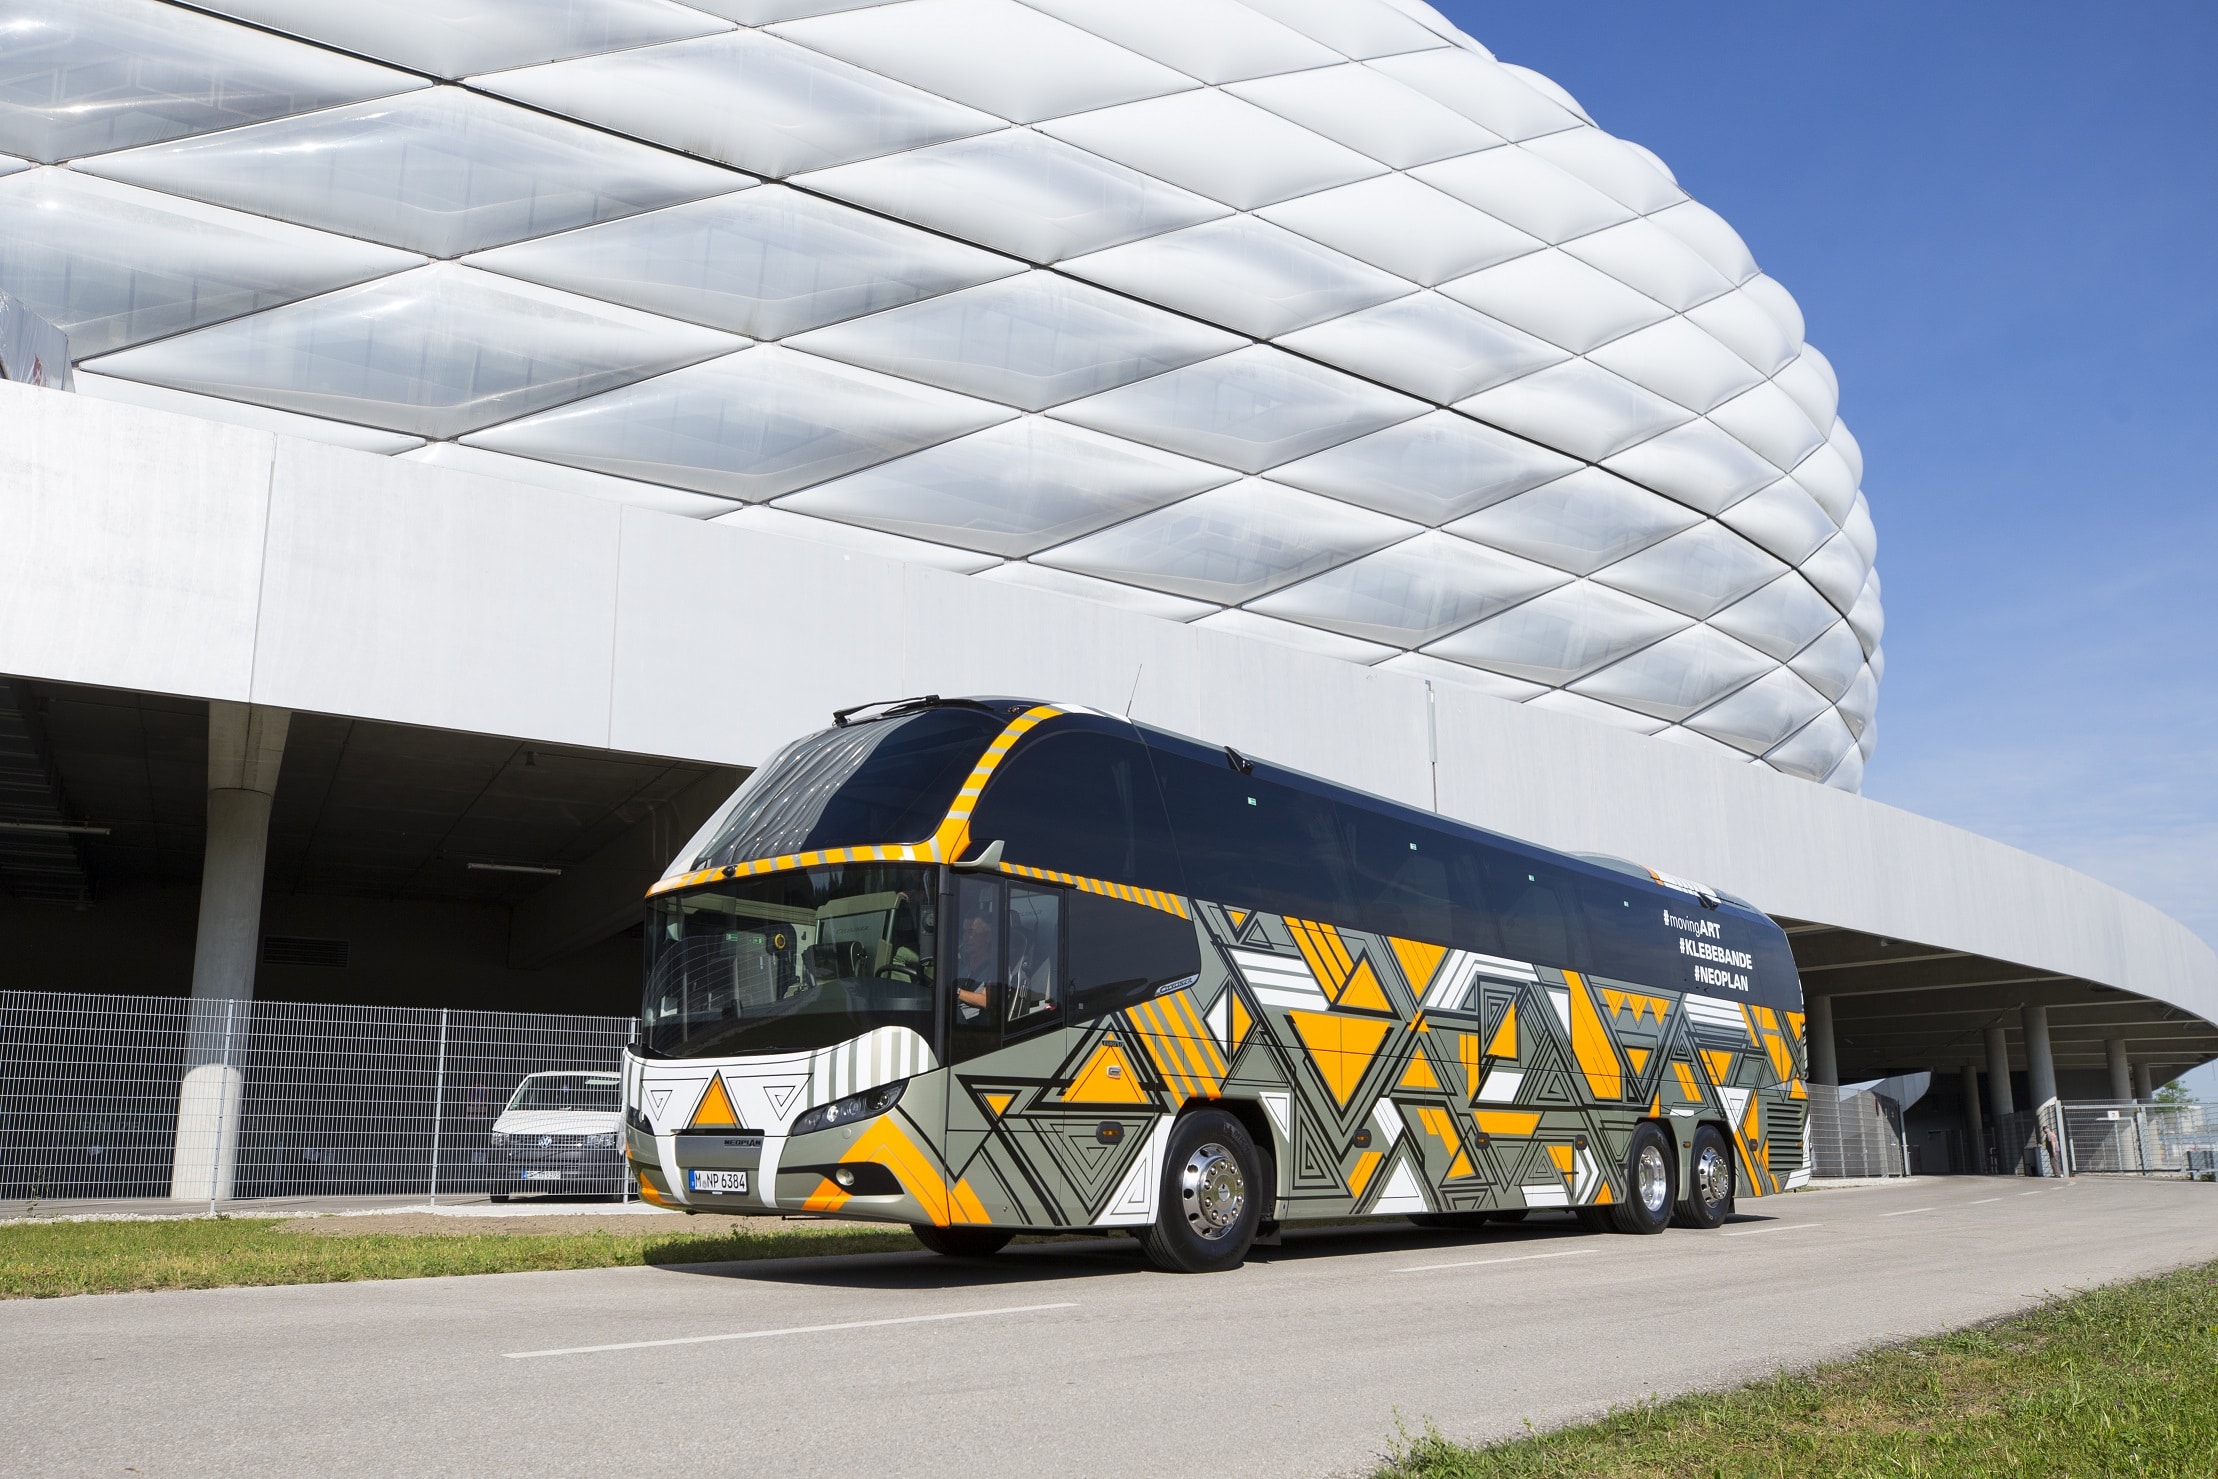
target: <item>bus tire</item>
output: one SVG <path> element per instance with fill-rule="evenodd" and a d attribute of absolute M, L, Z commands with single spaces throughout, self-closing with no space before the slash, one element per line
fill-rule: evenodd
<path fill-rule="evenodd" d="M 1194 1273 L 1224 1271 L 1240 1266 L 1250 1248 L 1260 1222 L 1267 1191 L 1261 1179 L 1261 1159 L 1247 1130 L 1233 1115 L 1217 1109 L 1202 1109 L 1179 1118 L 1169 1134 L 1157 1216 L 1140 1240 L 1151 1264 L 1167 1272 Z"/>
<path fill-rule="evenodd" d="M 1696 1131 L 1689 1157 L 1689 1183 L 1674 1209 L 1673 1224 L 1681 1227 L 1706 1230 L 1719 1227 L 1733 1208 L 1736 1174 L 1732 1150 L 1721 1131 L 1711 1125 L 1701 1125 Z"/>
<path fill-rule="evenodd" d="M 1617 1232 L 1636 1235 L 1660 1234 L 1671 1221 L 1676 1197 L 1676 1151 L 1664 1131 L 1651 1121 L 1636 1126 L 1628 1148 L 1626 1162 L 1626 1189 L 1624 1198 L 1610 1209 L 1612 1225 Z"/>
<path fill-rule="evenodd" d="M 911 1230 L 921 1245 L 934 1253 L 953 1258 L 986 1258 L 996 1253 L 1009 1243 L 1014 1235 L 1012 1231 L 987 1227 L 913 1225 Z"/>

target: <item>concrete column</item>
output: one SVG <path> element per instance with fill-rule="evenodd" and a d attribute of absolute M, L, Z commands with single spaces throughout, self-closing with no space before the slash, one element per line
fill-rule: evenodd
<path fill-rule="evenodd" d="M 2134 1098 L 2133 1087 L 2126 1044 L 2123 1039 L 2112 1038 L 2105 1041 L 2106 1059 L 2110 1084 L 2110 1096 L 2113 1100 L 2126 1101 Z"/>
<path fill-rule="evenodd" d="M 1967 1135 L 1967 1151 L 1972 1171 L 1976 1174 L 1986 1171 L 1984 1123 L 1979 1098 L 1979 1069 L 1975 1063 L 1965 1063 L 1961 1072 L 1961 1107 Z"/>
<path fill-rule="evenodd" d="M 1831 998 L 1824 995 L 1813 995 L 1806 999 L 1810 1082 L 1835 1085 L 1840 1082 L 1838 1069 Z"/>
<path fill-rule="evenodd" d="M 2014 1105 L 2010 1074 L 2010 1065 L 2005 1030 L 1999 1026 L 1988 1026 L 1984 1033 L 1988 1064 L 1990 1109 L 1997 1121 L 2014 1112 Z"/>
<path fill-rule="evenodd" d="M 2134 1098 L 2145 1103 L 2154 1101 L 2154 1085 L 2151 1065 L 2146 1062 L 2133 1065 L 2133 1074 Z"/>
<path fill-rule="evenodd" d="M 240 1005 L 253 997 L 259 941 L 269 816 L 291 716 L 288 710 L 224 701 L 210 701 L 208 820 L 195 947 L 188 1069 L 182 1081 L 173 1165 L 172 1199 L 199 1201 L 227 1200 L 232 1193 L 242 1075 L 233 1063 L 245 1024 Z"/>
<path fill-rule="evenodd" d="M 2020 1008 L 2028 1061 L 2030 1108 L 2035 1108 L 2056 1096 L 2056 1082 L 2045 1006 L 2027 1005 Z"/>

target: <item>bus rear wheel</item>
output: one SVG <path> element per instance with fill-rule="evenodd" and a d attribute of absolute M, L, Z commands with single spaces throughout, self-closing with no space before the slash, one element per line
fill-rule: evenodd
<path fill-rule="evenodd" d="M 914 1225 L 911 1231 L 926 1249 L 944 1256 L 959 1258 L 983 1258 L 995 1254 L 1008 1244 L 1014 1235 L 1012 1231 L 983 1227 L 946 1227 Z"/>
<path fill-rule="evenodd" d="M 1661 1233 L 1670 1222 L 1676 1197 L 1675 1149 L 1662 1130 L 1650 1121 L 1636 1127 L 1628 1149 L 1626 1165 L 1626 1197 L 1609 1209 L 1612 1226 L 1619 1233 L 1642 1235 Z"/>
<path fill-rule="evenodd" d="M 1190 1273 L 1223 1271 L 1240 1266 L 1254 1239 L 1270 1189 L 1263 1184 L 1257 1150 L 1247 1130 L 1235 1117 L 1221 1110 L 1203 1109 L 1179 1118 L 1169 1135 L 1156 1221 L 1140 1236 L 1146 1256 L 1159 1270 Z"/>
<path fill-rule="evenodd" d="M 1723 1134 L 1715 1126 L 1703 1125 L 1697 1129 L 1690 1155 L 1690 1183 L 1675 1206 L 1672 1221 L 1677 1226 L 1704 1230 L 1718 1228 L 1732 1209 L 1735 1191 L 1735 1170 L 1732 1151 Z"/>

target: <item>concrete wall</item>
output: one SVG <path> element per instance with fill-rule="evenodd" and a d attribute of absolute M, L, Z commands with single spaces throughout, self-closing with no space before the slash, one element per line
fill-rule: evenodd
<path fill-rule="evenodd" d="M 1326 658 L 1055 596 L 756 533 L 108 402 L 0 383 L 0 672 L 748 765 L 843 705 L 914 693 L 1002 692 L 1077 700 L 1140 718 L 1420 805 L 1431 801 L 1423 683 Z M 1744 894 L 1766 910 L 2011 960 L 2158 997 L 2218 1020 L 2218 955 L 2150 906 L 2065 868 L 1966 832 L 1767 770 L 1444 686 L 1437 690 L 1442 810 L 1557 847 L 1614 852 Z"/>

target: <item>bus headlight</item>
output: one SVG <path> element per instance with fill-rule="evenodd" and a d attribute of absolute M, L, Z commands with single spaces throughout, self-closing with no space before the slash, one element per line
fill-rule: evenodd
<path fill-rule="evenodd" d="M 906 1079 L 843 1097 L 831 1103 L 806 1110 L 794 1123 L 788 1134 L 798 1136 L 886 1113 L 897 1104 L 906 1086 Z"/>

